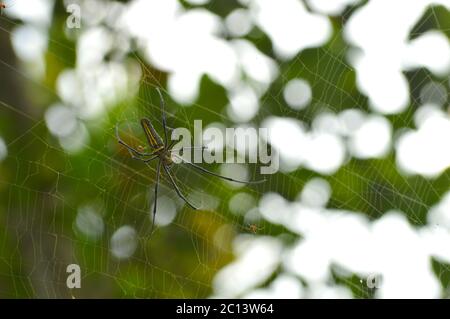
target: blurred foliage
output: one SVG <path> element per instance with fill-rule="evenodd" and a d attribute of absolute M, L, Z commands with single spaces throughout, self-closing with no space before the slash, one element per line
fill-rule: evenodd
<path fill-rule="evenodd" d="M 146 107 L 154 118 L 160 109 L 150 83 L 143 83 L 137 98 L 117 105 L 107 117 L 89 125 L 91 136 L 90 147 L 75 155 L 66 154 L 48 131 L 42 119 L 47 106 L 58 101 L 55 91 L 55 80 L 64 69 L 75 67 L 75 43 L 66 37 L 64 26 L 67 15 L 61 2 L 57 1 L 49 34 L 50 40 L 46 60 L 45 78 L 39 83 L 27 77 L 19 70 L 23 67 L 12 52 L 9 33 L 16 23 L 1 18 L 0 45 L 2 54 L 0 68 L 0 134 L 8 143 L 8 156 L 0 166 L 0 297 L 69 297 L 126 297 L 207 297 L 211 292 L 211 281 L 216 272 L 233 259 L 230 247 L 221 249 L 214 245 L 214 233 L 225 224 L 240 225 L 243 221 L 228 211 L 228 199 L 238 191 L 196 175 L 188 175 L 189 188 L 204 188 L 221 198 L 217 212 L 197 211 L 183 208 L 172 225 L 160 229 L 149 239 L 150 222 L 146 196 L 141 196 L 131 203 L 127 200 L 135 194 L 146 194 L 155 174 L 155 166 L 145 167 L 126 158 L 126 153 L 121 153 L 114 138 L 114 127 L 117 120 L 136 116 L 134 105 L 144 113 Z M 354 70 L 346 63 L 346 45 L 340 32 L 350 12 L 332 19 L 334 36 L 324 47 L 305 50 L 291 60 L 279 65 L 282 76 L 275 81 L 262 99 L 262 108 L 255 122 L 271 114 L 296 118 L 310 124 L 316 115 L 327 110 L 338 112 L 352 106 L 367 110 L 367 99 L 356 88 Z M 365 161 L 351 159 L 335 174 L 326 178 L 334 190 L 329 207 L 364 212 L 374 220 L 393 208 L 403 211 L 414 225 L 424 225 L 428 208 L 436 202 L 448 188 L 449 171 L 433 181 L 418 177 L 406 178 L 397 171 L 393 153 L 385 158 Z M 199 99 L 193 107 L 186 109 L 167 98 L 168 109 L 174 127 L 187 124 L 184 119 L 202 118 L 205 127 L 208 123 L 223 121 L 224 108 L 228 102 L 224 89 L 205 76 L 201 82 Z M 79 206 L 90 202 L 102 202 L 106 230 L 100 241 L 93 242 L 78 235 L 73 225 Z M 256 196 L 272 190 L 293 201 L 307 180 L 318 174 L 301 168 L 293 173 L 272 175 L 271 182 L 249 191 Z M 288 110 L 282 102 L 281 89 L 291 78 L 300 77 L 313 83 L 314 91 L 312 106 L 303 111 Z M 138 251 L 127 261 L 117 261 L 109 255 L 109 239 L 116 228 L 126 224 L 136 227 L 139 235 Z M 438 26 L 448 34 L 450 30 L 448 12 L 438 7 L 424 15 L 414 32 L 420 33 Z M 83 284 L 81 289 L 71 292 L 66 287 L 66 265 L 77 262 L 83 270 Z M 273 57 L 270 39 L 256 28 L 246 37 L 264 53 Z M 205 7 L 223 17 L 238 6 L 237 2 L 214 0 Z M 425 69 L 407 73 L 413 93 L 431 76 Z M 356 297 L 371 297 L 373 292 L 353 288 L 361 284 L 358 277 L 342 279 L 337 274 L 335 279 L 351 288 Z M 396 129 L 411 125 L 413 111 L 389 117 Z M 449 268 L 434 261 L 435 269 L 445 286 L 449 285 Z M 288 232 L 280 226 L 264 225 L 264 234 L 276 236 Z M 152 76 L 164 83 L 166 76 L 149 67 Z M 208 106 L 215 112 L 204 112 L 198 105 Z M 411 108 L 417 108 L 417 97 L 413 97 Z"/>

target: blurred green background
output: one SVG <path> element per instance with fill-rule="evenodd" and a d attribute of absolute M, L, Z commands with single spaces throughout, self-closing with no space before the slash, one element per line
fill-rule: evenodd
<path fill-rule="evenodd" d="M 264 218 L 257 221 L 258 232 L 253 234 L 245 217 L 230 211 L 229 201 L 236 193 L 247 192 L 257 201 L 266 193 L 276 192 L 289 201 L 295 201 L 306 182 L 319 176 L 329 183 L 332 193 L 326 208 L 360 212 L 372 222 L 391 210 L 401 211 L 413 227 L 426 226 L 428 210 L 448 191 L 449 170 L 432 179 L 416 175 L 406 176 L 397 168 L 395 152 L 392 148 L 383 158 L 361 159 L 349 156 L 335 173 L 325 174 L 303 167 L 273 175 L 262 185 L 236 188 L 213 178 L 180 168 L 174 169 L 184 192 L 196 191 L 213 196 L 216 202 L 212 209 L 193 211 L 177 202 L 177 216 L 168 226 L 159 227 L 150 238 L 150 213 L 155 167 L 131 160 L 127 152 L 117 144 L 113 130 L 117 122 L 136 123 L 142 115 L 149 117 L 156 125 L 160 124 L 159 101 L 153 86 L 161 86 L 165 92 L 170 126 L 192 128 L 194 119 L 203 119 L 203 125 L 220 122 L 229 127 L 234 125 L 225 110 L 229 102 L 226 88 L 206 74 L 201 77 L 198 97 L 192 105 L 177 103 L 167 90 L 167 72 L 161 70 L 145 57 L 138 40 L 129 37 L 130 47 L 121 51 L 116 47 L 102 57 L 103 62 L 123 65 L 131 74 L 123 92 L 106 94 L 105 110 L 92 118 L 76 117 L 87 138 L 72 143 L 83 145 L 70 152 L 70 141 L 62 141 L 49 130 L 47 109 L 62 100 L 57 80 L 65 70 L 77 68 L 77 55 L 81 52 L 79 40 L 82 33 L 99 25 L 117 35 L 118 31 L 103 20 L 82 21 L 82 29 L 66 29 L 67 3 L 57 0 L 51 10 L 51 22 L 47 28 L 37 25 L 48 37 L 41 66 L 22 60 L 12 46 L 13 32 L 30 22 L 7 14 L 0 17 L 0 134 L 7 148 L 7 154 L 0 164 L 0 298 L 175 298 L 197 298 L 220 294 L 211 286 L 216 273 L 236 258 L 231 241 L 238 235 L 276 237 L 288 248 L 302 236 Z M 359 8 L 367 4 L 363 1 L 348 7 L 340 14 L 328 17 L 332 27 L 332 37 L 322 46 L 303 50 L 290 59 L 278 59 L 268 35 L 256 25 L 242 38 L 251 42 L 261 52 L 276 61 L 279 74 L 260 98 L 260 110 L 249 122 L 257 126 L 268 116 L 287 117 L 301 121 L 310 129 L 316 116 L 327 111 L 338 113 L 351 107 L 370 113 L 368 98 L 357 89 L 355 72 L 347 60 L 349 45 L 344 39 L 343 28 L 348 19 Z M 413 115 L 421 103 L 417 91 L 431 80 L 447 85 L 447 78 L 437 76 L 423 67 L 405 72 L 412 93 L 408 111 L 386 116 L 395 132 L 414 127 Z M 307 108 L 297 111 L 287 107 L 283 99 L 283 88 L 292 78 L 303 78 L 313 86 L 312 102 Z M 416 24 L 412 38 L 432 29 L 440 30 L 448 37 L 450 33 L 450 14 L 445 7 L 435 6 L 428 9 Z M 111 252 L 113 234 L 125 224 L 136 230 L 136 251 L 128 258 L 116 258 Z M 203 8 L 223 19 L 244 4 L 236 1 L 213 0 L 203 5 L 179 1 L 184 10 Z M 333 283 L 348 288 L 355 298 L 373 297 L 375 291 L 363 288 L 357 275 L 343 276 L 337 271 L 333 276 Z M 448 264 L 433 259 L 432 265 L 445 297 L 450 281 Z M 82 289 L 68 289 L 66 267 L 74 262 L 82 268 Z M 258 287 L 268 287 L 282 270 L 280 266 Z M 168 182 L 163 180 L 161 192 L 176 201 Z M 56 126 L 62 129 L 72 121 L 62 116 Z M 259 166 L 250 165 L 251 176 Z M 210 169 L 218 171 L 219 165 L 210 165 Z M 134 244 L 119 242 L 118 246 Z M 226 42 L 232 37 L 224 35 Z"/>

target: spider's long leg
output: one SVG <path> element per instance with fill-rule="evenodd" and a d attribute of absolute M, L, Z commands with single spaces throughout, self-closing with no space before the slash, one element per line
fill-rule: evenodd
<path fill-rule="evenodd" d="M 256 184 L 265 182 L 266 180 L 264 179 L 256 181 L 248 181 L 238 180 L 228 177 L 212 172 L 198 165 L 186 160 L 181 157 L 174 154 L 174 155 L 185 163 L 193 167 L 198 170 L 216 177 L 222 178 L 222 179 L 238 183 L 249 184 Z"/>
<path fill-rule="evenodd" d="M 170 152 L 178 152 L 182 150 L 206 150 L 209 148 L 206 146 L 190 146 L 188 147 L 183 147 L 179 149 L 172 149 L 169 147 Z"/>
<path fill-rule="evenodd" d="M 148 163 L 158 158 L 159 157 L 158 155 L 154 155 L 154 156 L 148 159 L 140 158 L 141 157 L 132 156 L 132 159 L 144 162 L 144 163 Z"/>
<path fill-rule="evenodd" d="M 159 88 L 156 88 L 157 91 L 160 97 L 160 103 L 162 118 L 162 123 L 164 131 L 164 143 L 167 147 L 168 143 L 168 136 L 166 120 L 165 106 L 165 102 L 162 94 Z"/>
<path fill-rule="evenodd" d="M 175 190 L 179 197 L 185 201 L 189 206 L 195 210 L 199 209 L 197 208 L 187 200 L 187 199 L 182 193 L 176 183 L 169 171 L 169 169 L 163 163 L 163 167 L 171 182 L 174 187 Z"/>
<path fill-rule="evenodd" d="M 154 156 L 148 159 L 144 159 L 136 158 L 135 159 L 142 161 L 145 163 L 151 162 L 153 160 L 159 157 L 159 155 L 154 155 Z"/>
<path fill-rule="evenodd" d="M 116 130 L 115 128 L 116 136 L 118 143 L 127 148 L 128 150 L 132 155 L 134 158 L 134 155 L 143 156 L 152 156 L 156 154 L 150 153 L 142 153 L 130 146 L 121 139 L 119 134 L 118 125 L 116 125 Z"/>
<path fill-rule="evenodd" d="M 156 179 L 154 191 L 154 197 L 155 195 L 153 211 L 152 222 L 151 230 L 150 234 L 152 234 L 154 229 L 155 221 L 157 206 L 158 191 L 160 172 L 160 168 L 162 163 L 161 160 L 158 162 L 156 174 Z"/>

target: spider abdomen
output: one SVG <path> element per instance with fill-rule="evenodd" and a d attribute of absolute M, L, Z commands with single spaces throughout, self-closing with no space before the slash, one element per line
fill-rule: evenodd
<path fill-rule="evenodd" d="M 148 118 L 144 118 L 142 119 L 141 120 L 141 125 L 143 129 L 146 134 L 145 135 L 149 144 L 152 148 L 156 150 L 165 148 L 164 147 L 164 143 L 162 139 L 156 131 Z"/>

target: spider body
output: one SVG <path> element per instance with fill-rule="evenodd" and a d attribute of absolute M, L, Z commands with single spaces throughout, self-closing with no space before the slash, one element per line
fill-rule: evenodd
<path fill-rule="evenodd" d="M 147 118 L 141 119 L 141 125 L 145 133 L 145 135 L 149 144 L 152 149 L 155 156 L 159 157 L 163 164 L 168 167 L 171 167 L 173 163 L 172 155 L 170 146 L 166 148 L 166 145 L 151 123 Z"/>
<path fill-rule="evenodd" d="M 250 224 L 247 226 L 247 230 L 253 233 L 254 234 L 255 234 L 259 231 L 263 229 L 263 227 L 259 227 L 255 224 Z"/>
<path fill-rule="evenodd" d="M 148 163 L 156 159 L 159 160 L 156 168 L 156 172 L 154 194 L 155 197 L 153 209 L 152 232 L 153 230 L 155 221 L 157 202 L 159 181 L 161 173 L 161 166 L 163 169 L 163 173 L 165 173 L 177 194 L 185 203 L 195 210 L 197 209 L 182 193 L 177 184 L 170 171 L 171 167 L 174 163 L 172 155 L 181 160 L 181 163 L 186 164 L 204 173 L 230 181 L 238 183 L 242 183 L 246 184 L 251 183 L 260 183 L 266 180 L 254 181 L 242 181 L 227 177 L 210 171 L 198 165 L 186 160 L 181 157 L 174 154 L 172 148 L 175 143 L 169 143 L 168 136 L 168 129 L 166 124 L 165 103 L 161 92 L 158 88 L 157 91 L 160 97 L 162 118 L 162 124 L 164 131 L 164 139 L 159 135 L 148 118 L 143 118 L 140 122 L 151 150 L 150 154 L 145 152 L 143 147 L 134 148 L 122 140 L 119 135 L 118 126 L 116 126 L 116 136 L 119 144 L 120 144 L 128 150 L 133 159 Z"/>

